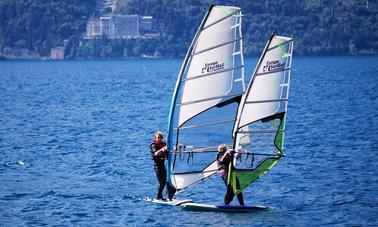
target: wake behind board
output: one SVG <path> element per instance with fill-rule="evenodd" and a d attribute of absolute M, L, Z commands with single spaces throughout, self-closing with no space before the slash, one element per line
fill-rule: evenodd
<path fill-rule="evenodd" d="M 233 213 L 242 212 L 253 212 L 266 210 L 269 208 L 265 206 L 252 206 L 232 205 L 213 205 L 205 204 L 193 203 L 189 202 L 181 205 L 182 209 L 189 211 L 193 211 L 212 212 L 235 212 Z"/>
<path fill-rule="evenodd" d="M 147 198 L 144 199 L 145 201 L 150 202 L 156 203 L 158 204 L 174 206 L 179 206 L 185 203 L 188 203 L 193 202 L 193 201 L 189 199 L 181 200 L 173 199 L 172 201 L 166 200 L 167 201 L 159 200 L 155 199 L 147 197 Z"/>

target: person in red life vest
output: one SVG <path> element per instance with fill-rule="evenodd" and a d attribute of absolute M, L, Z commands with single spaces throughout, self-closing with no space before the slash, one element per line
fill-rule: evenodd
<path fill-rule="evenodd" d="M 232 161 L 232 153 L 230 149 L 229 151 L 226 144 L 222 144 L 218 146 L 218 151 L 217 158 L 216 158 L 218 166 L 218 170 L 221 175 L 222 179 L 227 187 L 227 191 L 224 198 L 224 202 L 227 206 L 233 200 L 234 196 L 231 186 L 227 184 L 228 175 L 230 162 Z M 241 191 L 238 195 L 237 193 L 237 198 L 239 202 L 240 205 L 244 205 L 243 193 L 242 195 Z M 237 184 L 239 183 L 238 181 Z"/>
<path fill-rule="evenodd" d="M 173 188 L 167 180 L 167 173 L 165 165 L 165 161 L 167 154 L 166 155 L 167 148 L 166 144 L 163 140 L 163 134 L 160 130 L 155 133 L 154 139 L 150 145 L 151 154 L 154 162 L 154 169 L 159 183 L 157 192 L 157 196 L 156 199 L 161 200 L 165 200 L 163 197 L 162 193 L 166 184 L 168 193 L 167 193 L 170 201 L 172 200 L 174 192 Z"/>

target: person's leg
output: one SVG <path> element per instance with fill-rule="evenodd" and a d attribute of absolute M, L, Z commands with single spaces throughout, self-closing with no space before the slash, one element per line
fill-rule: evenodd
<path fill-rule="evenodd" d="M 171 183 L 167 181 L 166 183 L 166 187 L 168 196 L 168 199 L 171 201 L 173 198 L 176 192 L 175 186 L 174 188 L 172 184 L 171 186 Z"/>
<path fill-rule="evenodd" d="M 172 200 L 174 195 L 176 191 L 176 189 L 166 180 L 167 178 L 167 172 L 165 166 L 164 169 L 164 173 L 163 173 L 165 181 L 166 189 L 169 201 L 170 200 Z"/>
<path fill-rule="evenodd" d="M 241 191 L 238 195 L 237 193 L 237 198 L 239 202 L 240 205 L 244 205 L 244 200 L 242 192 Z M 236 187 L 239 188 L 240 188 L 239 180 L 237 178 L 236 183 Z"/>
<path fill-rule="evenodd" d="M 234 194 L 233 194 L 231 186 L 229 186 L 228 185 L 226 194 L 224 198 L 224 203 L 227 205 L 229 205 L 233 199 L 234 198 Z"/>
<path fill-rule="evenodd" d="M 162 187 L 162 191 L 166 185 L 168 187 L 166 187 L 168 198 L 170 194 L 169 193 L 169 182 L 167 182 L 167 172 L 164 164 L 161 168 L 161 173 L 162 181 L 161 180 Z"/>
<path fill-rule="evenodd" d="M 239 202 L 240 205 L 244 205 L 244 200 L 242 192 L 240 192 L 237 196 L 237 198 Z"/>
<path fill-rule="evenodd" d="M 163 195 L 162 194 L 166 181 L 166 177 L 164 177 L 164 175 L 165 169 L 160 166 L 156 166 L 155 170 L 157 178 L 159 183 L 157 193 L 157 199 L 163 199 Z"/>
<path fill-rule="evenodd" d="M 231 186 L 227 184 L 227 174 L 223 175 L 222 174 L 222 179 L 224 182 L 227 189 L 226 193 L 224 197 L 224 203 L 225 205 L 229 205 L 229 204 L 233 199 L 234 196 L 232 192 Z"/>

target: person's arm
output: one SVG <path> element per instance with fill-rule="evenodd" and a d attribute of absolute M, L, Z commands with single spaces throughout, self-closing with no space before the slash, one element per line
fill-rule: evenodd
<path fill-rule="evenodd" d="M 159 150 L 155 152 L 155 156 L 161 156 L 164 152 L 165 154 L 166 149 L 167 151 L 167 146 L 165 146 Z"/>
<path fill-rule="evenodd" d="M 151 148 L 153 156 L 161 156 L 161 154 L 165 152 L 167 149 L 167 147 L 165 146 L 162 148 L 158 150 L 157 151 L 157 147 L 156 144 L 152 144 Z"/>
<path fill-rule="evenodd" d="M 220 161 L 223 162 L 226 157 L 231 154 L 231 150 L 227 150 L 221 158 Z"/>

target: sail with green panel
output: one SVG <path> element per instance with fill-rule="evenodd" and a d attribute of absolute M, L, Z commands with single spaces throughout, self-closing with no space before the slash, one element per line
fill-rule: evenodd
<path fill-rule="evenodd" d="M 272 34 L 256 67 L 251 81 L 246 92 L 242 97 L 241 102 L 238 108 L 237 118 L 233 130 L 234 139 L 233 150 L 233 161 L 230 165 L 228 177 L 228 182 L 232 187 L 234 194 L 238 194 L 251 184 L 271 170 L 278 162 L 282 156 L 284 145 L 285 126 L 289 91 L 291 66 L 293 47 L 293 40 L 288 37 L 279 36 Z M 244 139 L 248 136 L 248 140 Z M 250 141 L 247 143 L 242 141 Z"/>

